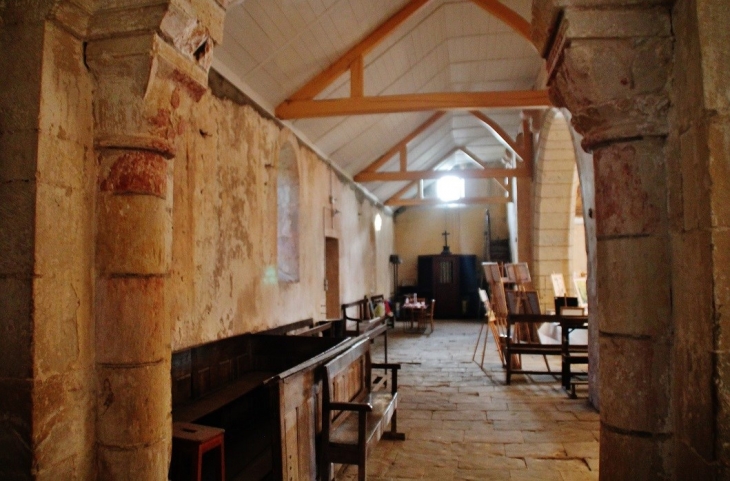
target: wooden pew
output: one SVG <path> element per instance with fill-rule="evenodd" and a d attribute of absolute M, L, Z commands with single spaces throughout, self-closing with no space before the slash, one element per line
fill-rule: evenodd
<path fill-rule="evenodd" d="M 384 361 L 388 362 L 388 340 L 387 336 L 388 322 L 388 315 L 375 317 L 372 311 L 370 299 L 366 295 L 364 298 L 357 301 L 341 304 L 342 317 L 341 322 L 344 336 L 348 336 L 355 337 L 365 333 L 372 341 L 379 335 L 384 335 Z"/>
<path fill-rule="evenodd" d="M 549 371 L 527 370 L 514 366 L 515 356 L 524 355 L 560 356 L 563 364 L 561 384 L 566 387 L 566 363 L 576 363 L 578 359 L 588 361 L 584 356 L 575 357 L 575 353 L 587 353 L 587 345 L 571 345 L 564 342 L 560 344 L 542 344 L 538 342 L 530 342 L 516 341 L 512 333 L 517 324 L 536 326 L 545 322 L 562 322 L 563 316 L 539 314 L 508 314 L 507 319 L 507 335 L 505 339 L 506 384 L 510 384 L 512 374 L 553 374 Z M 570 316 L 565 318 L 569 323 L 586 322 L 587 318 Z M 567 376 L 570 376 L 569 366 Z"/>
<path fill-rule="evenodd" d="M 397 432 L 397 406 L 399 398 L 397 384 L 397 372 L 400 368 L 400 364 L 372 364 L 370 356 L 370 344 L 366 339 L 359 342 L 324 365 L 322 407 L 323 411 L 322 440 L 322 480 L 327 481 L 332 480 L 331 463 L 348 464 L 358 464 L 358 481 L 365 481 L 367 476 L 366 464 L 368 455 L 380 438 L 404 440 L 406 435 Z M 373 368 L 391 369 L 391 391 L 372 391 L 371 372 Z M 390 422 L 390 431 L 385 430 Z"/>
<path fill-rule="evenodd" d="M 225 429 L 226 471 L 230 477 L 244 479 L 292 479 L 315 480 L 319 469 L 316 464 L 317 454 L 315 442 L 318 434 L 319 400 L 324 364 L 362 339 L 276 335 L 245 334 L 174 352 L 172 358 L 172 421 L 190 422 Z"/>
<path fill-rule="evenodd" d="M 315 322 L 313 318 L 309 318 L 264 331 L 258 334 L 273 335 L 287 335 L 310 336 L 314 336 L 335 337 L 335 327 L 332 321 Z"/>

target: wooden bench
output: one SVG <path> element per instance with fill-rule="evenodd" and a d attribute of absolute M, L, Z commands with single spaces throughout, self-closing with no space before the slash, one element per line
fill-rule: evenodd
<path fill-rule="evenodd" d="M 319 419 L 318 401 L 323 374 L 322 366 L 357 343 L 358 339 L 285 335 L 244 334 L 177 351 L 172 354 L 172 418 L 174 422 L 186 422 L 225 429 L 226 472 L 230 479 L 272 479 L 277 481 L 291 478 L 314 480 L 318 472 L 316 442 L 319 427 L 314 420 Z"/>
<path fill-rule="evenodd" d="M 258 334 L 271 335 L 289 335 L 323 337 L 335 337 L 335 328 L 332 321 L 315 322 L 313 318 L 309 318 L 264 331 Z"/>
<path fill-rule="evenodd" d="M 372 364 L 370 356 L 370 342 L 365 338 L 324 365 L 322 405 L 322 481 L 332 480 L 331 463 L 358 465 L 358 480 L 365 481 L 367 476 L 366 464 L 369 453 L 380 438 L 399 440 L 404 440 L 406 435 L 397 432 L 397 415 L 396 411 L 399 398 L 397 390 L 397 372 L 400 368 L 400 364 Z M 383 368 L 391 370 L 391 391 L 371 391 L 371 368 Z M 385 430 L 390 422 L 390 431 Z"/>
<path fill-rule="evenodd" d="M 514 367 L 515 356 L 524 355 L 560 356 L 563 363 L 562 373 L 563 377 L 561 381 L 564 387 L 566 386 L 565 373 L 566 360 L 569 364 L 574 360 L 583 359 L 583 356 L 570 356 L 574 354 L 587 352 L 587 346 L 581 345 L 543 344 L 536 342 L 515 342 L 512 334 L 517 324 L 533 325 L 548 322 L 561 322 L 561 316 L 538 314 L 510 314 L 507 318 L 507 334 L 505 340 L 506 384 L 510 384 L 512 374 L 554 374 L 549 370 L 529 370 Z"/>
<path fill-rule="evenodd" d="M 342 335 L 356 337 L 364 333 L 372 340 L 381 335 L 384 335 L 384 361 L 388 362 L 388 340 L 387 336 L 388 322 L 388 315 L 375 317 L 371 306 L 371 302 L 366 295 L 364 298 L 357 301 L 341 304 L 341 310 L 342 316 L 341 323 Z"/>

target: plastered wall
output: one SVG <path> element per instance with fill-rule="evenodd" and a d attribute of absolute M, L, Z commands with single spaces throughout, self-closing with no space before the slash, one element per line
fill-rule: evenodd
<path fill-rule="evenodd" d="M 488 206 L 474 206 L 450 208 L 417 207 L 407 209 L 396 216 L 395 223 L 395 249 L 404 262 L 399 267 L 399 285 L 415 285 L 417 281 L 417 259 L 419 255 L 429 255 L 438 254 L 443 250 L 444 238 L 442 234 L 445 230 L 450 233 L 448 240 L 451 252 L 455 254 L 474 254 L 481 261 L 484 249 L 484 219 L 486 210 L 489 209 L 491 221 L 493 239 L 507 239 L 509 235 L 507 224 L 506 204 L 495 204 Z"/>
<path fill-rule="evenodd" d="M 172 321 L 172 350 L 246 332 L 253 332 L 307 318 L 323 319 L 325 298 L 324 283 L 325 208 L 333 196 L 337 213 L 334 222 L 340 245 L 341 303 L 355 300 L 367 294 L 388 293 L 390 289 L 388 262 L 393 240 L 392 217 L 332 171 L 330 167 L 276 122 L 263 116 L 213 72 L 214 93 L 208 93 L 197 105 L 184 141 L 185 147 L 175 159 L 174 179 L 172 273 L 167 289 L 167 302 Z M 276 186 L 279 149 L 286 143 L 293 145 L 299 168 L 300 192 L 299 240 L 300 282 L 278 282 L 276 273 L 277 259 Z M 379 212 L 384 224 L 378 233 L 374 228 L 374 218 Z"/>

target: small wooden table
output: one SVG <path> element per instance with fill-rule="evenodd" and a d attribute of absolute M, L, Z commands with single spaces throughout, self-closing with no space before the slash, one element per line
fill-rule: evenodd
<path fill-rule="evenodd" d="M 402 304 L 401 308 L 411 312 L 407 320 L 409 325 L 403 329 L 407 332 L 415 332 L 420 333 L 425 332 L 426 326 L 421 324 L 418 320 L 423 318 L 422 314 L 427 308 L 426 302 L 414 302 Z"/>
<path fill-rule="evenodd" d="M 571 380 L 573 376 L 571 369 L 571 364 L 584 364 L 588 363 L 587 350 L 587 345 L 581 344 L 570 344 L 569 335 L 576 329 L 587 329 L 588 325 L 588 320 L 586 316 L 558 316 L 561 329 L 562 372 L 561 377 L 562 387 L 567 391 L 571 391 Z"/>
<path fill-rule="evenodd" d="M 224 430 L 217 428 L 190 423 L 178 422 L 173 422 L 173 444 L 176 451 L 180 452 L 188 457 L 191 464 L 191 480 L 202 481 L 202 467 L 203 455 L 207 452 L 212 450 L 218 448 L 219 452 L 219 465 L 218 472 L 220 481 L 226 480 L 225 471 Z"/>

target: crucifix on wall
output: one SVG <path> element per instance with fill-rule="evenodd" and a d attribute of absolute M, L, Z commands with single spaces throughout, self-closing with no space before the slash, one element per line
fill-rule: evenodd
<path fill-rule="evenodd" d="M 445 230 L 441 235 L 445 236 L 444 237 L 444 244 L 443 249 L 441 253 L 441 255 L 451 255 L 450 249 L 448 243 L 448 237 L 450 234 Z"/>

